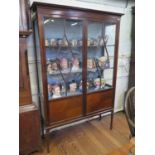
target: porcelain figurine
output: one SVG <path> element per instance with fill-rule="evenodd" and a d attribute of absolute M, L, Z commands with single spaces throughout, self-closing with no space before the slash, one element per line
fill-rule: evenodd
<path fill-rule="evenodd" d="M 95 62 L 93 59 L 87 59 L 87 68 L 90 69 L 94 69 L 96 67 Z"/>
<path fill-rule="evenodd" d="M 87 41 L 87 46 L 89 47 L 91 44 L 91 40 L 89 38 Z"/>
<path fill-rule="evenodd" d="M 58 71 L 58 67 L 56 62 L 52 62 L 48 64 L 47 69 L 48 74 L 51 74 L 57 71 Z"/>
<path fill-rule="evenodd" d="M 78 46 L 82 46 L 83 44 L 82 40 L 78 40 Z"/>
<path fill-rule="evenodd" d="M 68 60 L 66 58 L 62 58 L 60 61 L 60 65 L 62 70 L 64 70 L 68 69 Z"/>
<path fill-rule="evenodd" d="M 61 97 L 61 90 L 59 85 L 57 84 L 53 86 L 52 85 L 52 90 L 53 94 L 52 98 L 57 98 Z"/>
<path fill-rule="evenodd" d="M 95 78 L 97 79 L 94 79 L 95 90 L 101 89 L 100 88 L 100 83 L 101 85 L 100 80 L 100 78 Z"/>
<path fill-rule="evenodd" d="M 80 63 L 78 58 L 74 58 L 72 61 L 72 71 L 76 71 L 80 69 Z"/>
<path fill-rule="evenodd" d="M 106 56 L 103 56 L 98 59 L 99 65 L 100 67 L 104 67 L 106 62 L 107 58 Z"/>
<path fill-rule="evenodd" d="M 58 39 L 58 45 L 61 46 L 62 46 L 62 39 Z"/>
<path fill-rule="evenodd" d="M 99 36 L 98 39 L 98 44 L 99 46 L 103 46 L 104 45 L 104 41 L 103 37 Z"/>
<path fill-rule="evenodd" d="M 106 83 L 106 80 L 103 78 L 101 78 L 101 88 L 104 88 Z"/>
<path fill-rule="evenodd" d="M 52 65 L 52 70 L 54 71 L 58 71 L 58 67 L 56 62 L 53 62 Z"/>
<path fill-rule="evenodd" d="M 50 64 L 52 63 L 48 64 L 47 69 L 48 74 L 52 74 L 53 72 L 52 68 L 52 64 Z"/>
<path fill-rule="evenodd" d="M 90 84 L 87 80 L 87 90 L 90 88 Z"/>
<path fill-rule="evenodd" d="M 45 46 L 48 47 L 49 46 L 49 42 L 48 39 L 45 39 Z"/>
<path fill-rule="evenodd" d="M 79 86 L 79 90 L 82 91 L 83 87 L 82 85 L 82 81 L 81 79 Z"/>
<path fill-rule="evenodd" d="M 52 91 L 52 87 L 49 83 L 48 86 L 48 96 L 51 97 L 53 93 Z"/>
<path fill-rule="evenodd" d="M 68 46 L 68 42 L 66 38 L 64 37 L 63 39 L 59 39 L 58 42 L 59 46 L 66 47 Z"/>
<path fill-rule="evenodd" d="M 52 47 L 56 47 L 57 45 L 57 40 L 56 39 L 52 39 L 50 40 L 50 44 Z"/>
<path fill-rule="evenodd" d="M 94 44 L 94 39 L 92 37 L 90 40 L 90 46 L 93 46 Z"/>
<path fill-rule="evenodd" d="M 75 39 L 71 40 L 71 45 L 72 47 L 76 47 L 77 45 L 77 41 L 78 40 Z"/>
<path fill-rule="evenodd" d="M 77 89 L 77 83 L 75 82 L 69 84 L 69 89 L 70 93 L 75 93 Z"/>
<path fill-rule="evenodd" d="M 98 42 L 95 38 L 93 41 L 93 46 L 98 46 Z"/>
<path fill-rule="evenodd" d="M 79 89 L 81 92 L 83 88 L 82 84 L 82 80 L 80 82 Z M 87 91 L 89 89 L 90 85 L 90 84 L 87 80 Z"/>
<path fill-rule="evenodd" d="M 63 38 L 63 42 L 61 43 L 63 43 L 63 47 L 67 47 L 68 46 L 68 42 L 66 38 Z"/>

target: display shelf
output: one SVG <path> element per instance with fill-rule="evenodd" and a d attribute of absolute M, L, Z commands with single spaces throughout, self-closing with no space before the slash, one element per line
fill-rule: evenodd
<path fill-rule="evenodd" d="M 107 44 L 106 46 L 108 47 L 109 46 L 115 46 L 115 44 Z"/>
<path fill-rule="evenodd" d="M 92 69 L 87 69 L 88 72 L 97 72 L 98 69 L 99 71 L 102 70 L 114 69 L 114 67 L 103 67 L 105 68 L 100 68 L 96 69 L 98 68 Z"/>
<path fill-rule="evenodd" d="M 47 75 L 50 76 L 64 74 L 72 74 L 70 73 L 74 74 L 78 73 L 82 73 L 82 69 L 77 69 L 79 70 L 74 71 L 71 69 L 72 70 L 69 69 L 67 70 L 56 71 L 50 74 L 47 72 Z M 97 72 L 97 71 L 96 67 L 95 69 L 87 69 L 88 72 L 93 72 L 93 73 Z M 108 68 L 103 68 L 103 70 L 110 69 L 114 69 L 114 67 L 106 67 Z M 100 69 L 99 68 L 99 70 L 100 70 Z"/>
<path fill-rule="evenodd" d="M 96 89 L 95 88 L 87 89 L 87 93 L 90 94 L 88 93 L 98 92 L 110 89 L 112 89 L 112 86 L 111 86 L 107 84 L 104 84 L 106 85 L 102 88 Z"/>
<path fill-rule="evenodd" d="M 56 71 L 52 73 L 51 74 L 47 73 L 48 76 L 59 75 L 60 74 L 64 74 L 77 73 L 82 73 L 82 69 L 77 69 L 79 70 L 73 71 L 72 69 L 68 69 L 66 70 Z"/>
<path fill-rule="evenodd" d="M 62 93 L 60 97 L 54 98 L 53 99 L 51 95 L 49 98 L 48 97 L 49 101 L 60 99 L 63 99 L 68 98 L 72 96 L 73 97 L 74 96 L 78 96 L 82 95 L 82 92 L 79 90 L 75 91 L 77 92 L 72 93 L 68 92 L 67 95 L 64 93 Z"/>
<path fill-rule="evenodd" d="M 66 47 L 62 46 L 44 46 L 47 48 L 81 48 L 83 46 L 64 46 Z"/>
<path fill-rule="evenodd" d="M 47 48 L 51 48 L 55 49 L 53 48 L 57 49 L 61 47 L 62 48 L 68 48 L 68 47 L 58 46 L 44 46 Z M 91 45 L 86 47 L 91 48 L 103 48 L 104 46 L 104 45 L 101 46 L 97 46 Z M 69 48 L 74 48 L 72 49 L 77 48 L 82 48 L 82 46 L 68 46 L 70 47 Z M 115 46 L 115 44 L 110 44 L 105 46 L 108 46 L 107 47 L 111 46 Z"/>

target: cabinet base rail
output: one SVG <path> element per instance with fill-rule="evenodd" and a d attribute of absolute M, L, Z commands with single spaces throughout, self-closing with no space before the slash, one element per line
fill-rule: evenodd
<path fill-rule="evenodd" d="M 66 126 L 66 121 L 65 124 L 64 122 L 65 126 L 63 125 L 59 126 L 61 125 L 58 125 L 58 124 L 53 127 L 46 127 L 44 131 L 45 131 L 45 133 L 43 137 L 45 137 L 46 143 L 47 153 L 50 153 L 50 135 L 53 131 L 61 129 L 72 126 L 76 124 L 80 124 L 86 122 L 86 121 L 90 121 L 95 119 L 99 119 L 100 122 L 102 118 L 103 117 L 108 115 L 111 115 L 110 124 L 109 129 L 112 130 L 113 126 L 114 111 L 115 110 L 111 109 L 103 112 L 101 112 L 97 114 L 92 114 L 88 116 L 86 116 L 82 118 L 79 118 L 78 121 L 79 119 L 78 123 L 76 118 L 76 120 L 70 121 Z M 110 111 L 110 114 L 109 113 Z M 73 123 L 75 124 L 72 124 Z"/>

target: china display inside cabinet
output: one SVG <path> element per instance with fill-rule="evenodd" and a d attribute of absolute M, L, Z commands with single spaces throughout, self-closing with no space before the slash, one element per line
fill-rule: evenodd
<path fill-rule="evenodd" d="M 60 98 L 77 95 L 81 95 L 82 93 L 82 89 L 80 89 L 80 83 L 82 80 L 82 70 L 83 72 L 82 65 L 83 58 L 82 53 L 82 45 L 79 44 L 80 41 L 82 41 L 82 22 L 78 20 L 73 20 L 58 18 L 47 18 L 45 17 L 43 21 L 45 42 L 45 52 L 46 56 L 47 74 L 48 96 L 48 100 L 50 100 Z"/>
<path fill-rule="evenodd" d="M 94 22 L 90 21 L 89 23 L 88 21 L 88 30 L 87 49 L 87 81 L 88 85 L 87 90 L 88 93 L 91 92 L 99 91 L 108 89 L 113 88 L 113 78 L 114 56 L 115 42 L 116 24 L 105 22 L 104 21 L 100 22 Z"/>
<path fill-rule="evenodd" d="M 119 27 L 121 14 L 107 13 L 99 11 L 81 9 L 34 2 L 31 9 L 33 17 L 34 39 L 38 70 L 38 74 L 41 100 L 43 109 L 42 109 L 45 121 L 45 129 L 47 133 L 49 129 L 91 116 L 100 115 L 105 112 L 111 112 L 111 128 L 112 126 L 115 91 L 117 66 L 118 48 Z"/>

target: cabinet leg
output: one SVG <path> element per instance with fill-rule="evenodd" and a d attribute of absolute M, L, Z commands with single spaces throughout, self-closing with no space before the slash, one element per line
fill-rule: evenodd
<path fill-rule="evenodd" d="M 114 113 L 112 109 L 111 116 L 110 128 L 112 131 L 113 125 L 113 115 Z"/>
<path fill-rule="evenodd" d="M 40 117 L 41 121 L 41 128 L 42 138 L 44 139 L 45 138 L 44 129 L 44 120 L 42 115 L 40 116 L 41 118 Z M 40 113 L 41 113 L 41 112 L 40 111 Z"/>
<path fill-rule="evenodd" d="M 50 151 L 50 136 L 49 131 L 46 136 L 46 141 L 47 153 L 51 152 Z"/>
<path fill-rule="evenodd" d="M 101 121 L 102 117 L 100 113 L 99 117 L 99 121 Z"/>

